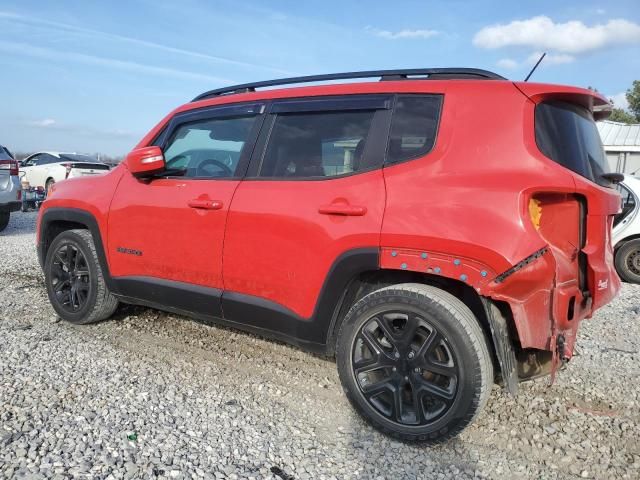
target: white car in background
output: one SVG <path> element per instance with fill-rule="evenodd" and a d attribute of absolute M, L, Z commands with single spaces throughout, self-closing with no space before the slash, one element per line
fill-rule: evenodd
<path fill-rule="evenodd" d="M 21 162 L 20 171 L 22 176 L 21 181 L 26 182 L 32 187 L 43 187 L 47 193 L 53 183 L 78 176 L 93 175 L 105 173 L 110 169 L 109 165 L 100 162 L 91 156 L 73 153 L 53 152 L 40 152 L 32 154 Z"/>
<path fill-rule="evenodd" d="M 617 185 L 622 197 L 622 212 L 615 217 L 614 222 L 612 242 L 615 250 L 615 263 L 616 269 L 621 279 L 631 283 L 640 283 L 640 179 L 626 174 L 624 180 Z"/>

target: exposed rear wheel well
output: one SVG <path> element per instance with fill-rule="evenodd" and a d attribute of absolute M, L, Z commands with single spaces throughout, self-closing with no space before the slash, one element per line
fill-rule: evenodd
<path fill-rule="evenodd" d="M 342 321 L 351 307 L 360 299 L 374 291 L 394 284 L 411 283 L 420 283 L 433 286 L 448 292 L 461 300 L 473 313 L 478 320 L 491 346 L 495 369 L 499 372 L 499 366 L 497 360 L 488 318 L 481 298 L 472 287 L 460 281 L 445 277 L 418 272 L 381 269 L 383 270 L 368 271 L 356 276 L 349 284 L 330 329 L 327 340 L 327 347 L 329 355 L 334 356 L 337 337 Z M 512 339 L 515 343 L 514 347 L 518 350 L 519 346 L 510 307 L 505 302 L 493 302 L 507 319 L 510 329 Z"/>

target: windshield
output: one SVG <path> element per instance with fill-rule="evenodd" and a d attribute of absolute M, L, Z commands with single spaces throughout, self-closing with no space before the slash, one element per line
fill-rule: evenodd
<path fill-rule="evenodd" d="M 602 186 L 611 186 L 610 182 L 601 176 L 610 171 L 598 130 L 591 114 L 586 108 L 570 103 L 558 101 L 548 101 L 537 106 L 535 113 L 535 126 L 536 140 L 539 150 L 552 160 Z"/>
<path fill-rule="evenodd" d="M 63 161 L 81 162 L 92 163 L 99 163 L 98 160 L 93 157 L 87 155 L 77 154 L 69 154 L 65 153 L 63 154 L 59 154 L 60 159 Z"/>

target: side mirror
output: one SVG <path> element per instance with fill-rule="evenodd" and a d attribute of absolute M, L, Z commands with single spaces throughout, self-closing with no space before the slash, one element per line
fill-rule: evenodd
<path fill-rule="evenodd" d="M 156 146 L 133 149 L 126 157 L 125 164 L 129 170 L 135 177 L 140 178 L 148 177 L 159 173 L 165 170 L 165 162 L 162 150 Z"/>

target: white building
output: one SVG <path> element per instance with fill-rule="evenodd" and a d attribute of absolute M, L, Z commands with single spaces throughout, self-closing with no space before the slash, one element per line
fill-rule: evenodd
<path fill-rule="evenodd" d="M 640 124 L 626 124 L 615 122 L 605 120 L 597 123 L 599 131 L 609 163 L 611 171 L 623 173 L 635 173 L 640 176 Z"/>

